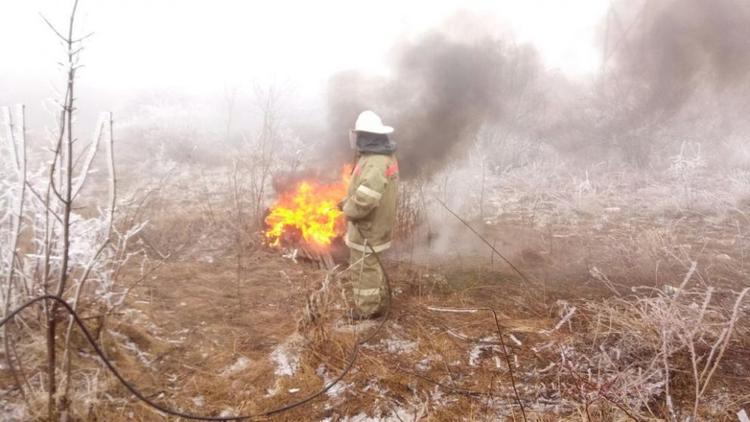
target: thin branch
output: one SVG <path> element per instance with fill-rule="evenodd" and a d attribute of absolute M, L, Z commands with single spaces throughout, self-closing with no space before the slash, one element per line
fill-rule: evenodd
<path fill-rule="evenodd" d="M 102 132 L 105 122 L 106 113 L 102 113 L 99 118 L 96 128 L 92 143 L 85 161 L 75 185 L 73 189 L 73 199 L 75 199 L 80 193 L 86 181 L 93 161 L 96 155 L 100 141 Z"/>
<path fill-rule="evenodd" d="M 20 120 L 20 135 L 17 141 L 13 120 L 13 115 L 8 107 L 4 107 L 2 111 L 6 121 L 7 136 L 15 157 L 19 192 L 16 216 L 10 215 L 13 220 L 13 228 L 8 260 L 8 273 L 6 279 L 7 286 L 5 295 L 4 314 L 8 314 L 11 305 L 13 284 L 23 218 L 26 187 L 26 156 L 25 133 L 25 111 L 23 105 L 18 105 L 16 112 L 17 116 Z M 15 382 L 25 400 L 26 397 L 23 386 L 12 360 L 11 353 L 12 349 L 11 345 L 10 326 L 6 326 L 4 332 L 4 343 L 6 360 Z"/>
<path fill-rule="evenodd" d="M 745 296 L 750 290 L 750 288 L 745 288 L 739 295 L 734 305 L 731 317 L 726 330 L 726 335 L 719 351 L 718 355 L 715 359 L 708 374 L 703 379 L 703 374 L 700 375 L 704 383 L 700 392 L 700 396 L 704 393 L 709 384 L 711 379 L 721 360 L 731 338 L 732 332 L 737 321 L 741 303 L 743 302 Z M 709 362 L 706 362 L 708 368 Z"/>
<path fill-rule="evenodd" d="M 109 211 L 107 217 L 107 228 L 106 237 L 93 256 L 77 284 L 74 302 L 72 304 L 74 311 L 77 311 L 80 303 L 80 298 L 89 275 L 95 264 L 102 253 L 111 241 L 113 229 L 115 208 L 116 204 L 116 178 L 114 160 L 112 127 L 113 123 L 111 113 L 103 113 L 100 119 L 100 123 L 97 128 L 95 138 L 98 145 L 98 140 L 101 136 L 101 130 L 105 123 L 108 122 L 107 131 L 108 135 L 107 140 L 108 164 L 109 178 Z M 71 372 L 70 351 L 70 342 L 74 321 L 71 315 L 66 332 L 65 340 L 64 355 L 63 360 L 65 363 L 64 373 L 66 374 L 65 393 L 65 397 L 69 394 Z M 93 158 L 97 145 L 95 145 L 90 156 Z M 90 164 L 90 159 L 86 167 L 87 171 Z M 80 186 L 84 183 L 81 179 Z M 81 178 L 85 178 L 85 173 Z"/>
<path fill-rule="evenodd" d="M 40 13 L 39 14 L 39 15 L 53 32 L 64 42 L 66 43 L 71 42 L 66 38 L 48 21 L 45 16 Z"/>
<path fill-rule="evenodd" d="M 79 38 L 73 40 L 73 43 L 79 43 L 95 34 L 95 32 L 91 32 Z"/>
<path fill-rule="evenodd" d="M 36 199 L 40 201 L 47 211 L 53 215 L 58 221 L 58 222 L 62 223 L 62 220 L 60 216 L 56 214 L 56 212 L 49 207 L 49 206 L 38 192 L 34 189 L 32 185 L 27 181 L 26 184 L 27 189 L 31 192 Z"/>

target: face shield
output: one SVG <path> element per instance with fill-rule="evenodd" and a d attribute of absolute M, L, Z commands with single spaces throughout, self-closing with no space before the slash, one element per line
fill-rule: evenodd
<path fill-rule="evenodd" d="M 349 144 L 351 149 L 356 149 L 357 133 L 355 130 L 350 130 L 349 133 Z"/>

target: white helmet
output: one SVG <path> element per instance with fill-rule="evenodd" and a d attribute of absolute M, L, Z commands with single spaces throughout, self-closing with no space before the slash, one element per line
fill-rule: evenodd
<path fill-rule="evenodd" d="M 361 132 L 366 132 L 380 134 L 389 134 L 394 131 L 393 127 L 383 125 L 381 118 L 377 114 L 369 110 L 367 110 L 360 113 L 356 121 L 354 131 Z"/>

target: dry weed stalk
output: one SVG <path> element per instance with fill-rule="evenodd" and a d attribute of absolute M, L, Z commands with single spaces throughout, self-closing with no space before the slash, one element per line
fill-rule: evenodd
<path fill-rule="evenodd" d="M 3 107 L 2 111 L 7 130 L 7 138 L 14 160 L 18 194 L 16 208 L 8 213 L 12 223 L 10 246 L 8 253 L 6 288 L 3 293 L 4 299 L 4 314 L 9 313 L 12 302 L 14 282 L 16 278 L 15 270 L 18 260 L 17 256 L 19 249 L 19 240 L 21 233 L 26 190 L 27 174 L 26 166 L 27 162 L 25 136 L 25 118 L 24 107 L 19 105 L 16 109 L 16 117 L 20 122 L 20 129 L 14 126 L 13 115 L 8 107 Z M 27 400 L 23 389 L 29 384 L 22 367 L 17 371 L 11 357 L 15 349 L 10 333 L 10 325 L 4 327 L 4 347 L 9 369 L 24 400 Z M 20 364 L 21 360 L 15 359 Z"/>
<path fill-rule="evenodd" d="M 733 333 L 742 315 L 742 305 L 750 288 L 745 288 L 741 292 L 721 291 L 711 287 L 687 288 L 697 266 L 694 262 L 679 287 L 664 291 L 651 288 L 634 289 L 634 291 L 648 291 L 648 295 L 614 297 L 602 302 L 585 302 L 579 305 L 581 318 L 588 321 L 586 328 L 579 331 L 560 349 L 560 367 L 565 369 L 561 376 L 567 375 L 568 391 L 579 391 L 577 398 L 585 409 L 598 398 L 604 398 L 635 418 L 667 416 L 670 420 L 679 420 L 688 414 L 694 421 L 711 410 L 701 407 L 721 361 L 730 345 Z M 675 373 L 692 374 L 693 399 L 689 406 L 685 402 L 675 403 L 672 391 Z M 665 415 L 654 407 L 655 403 L 663 405 Z"/>

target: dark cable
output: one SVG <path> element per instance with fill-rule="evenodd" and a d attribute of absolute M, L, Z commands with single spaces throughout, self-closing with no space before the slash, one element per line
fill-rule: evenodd
<path fill-rule="evenodd" d="M 58 302 L 73 318 L 76 324 L 101 360 L 114 376 L 137 398 L 151 407 L 159 411 L 170 415 L 194 420 L 223 421 L 250 419 L 277 414 L 300 406 L 309 402 L 327 392 L 347 375 L 356 361 L 359 351 L 359 346 L 371 340 L 384 326 L 390 313 L 391 295 L 390 280 L 378 255 L 370 245 L 371 250 L 382 270 L 388 293 L 384 316 L 376 328 L 366 337 L 355 342 L 348 363 L 340 375 L 318 391 L 298 401 L 260 413 L 252 415 L 214 416 L 204 416 L 187 413 L 171 409 L 153 401 L 147 397 L 123 377 L 105 355 L 74 309 L 61 297 L 49 294 L 36 297 L 26 302 L 9 313 L 0 322 L 0 328 L 22 311 L 35 303 L 45 300 L 52 300 Z M 363 237 L 367 243 L 367 239 Z"/>
<path fill-rule="evenodd" d="M 532 284 L 530 280 L 514 265 L 504 256 L 491 244 L 468 223 L 453 211 L 442 201 L 439 198 L 435 197 L 433 198 L 439 203 L 451 214 L 470 230 L 473 233 L 484 243 L 496 254 L 502 259 L 517 273 L 524 279 L 527 283 Z"/>
<path fill-rule="evenodd" d="M 78 315 L 70 305 L 63 299 L 58 296 L 49 294 L 33 298 L 11 312 L 0 321 L 0 328 L 4 325 L 11 319 L 26 308 L 37 302 L 44 300 L 52 300 L 63 306 L 69 314 L 73 317 L 75 322 L 86 338 L 96 353 L 114 376 L 135 396 L 139 399 L 155 409 L 168 414 L 189 419 L 194 419 L 224 421 L 249 418 L 247 417 L 202 417 L 173 410 L 154 402 L 147 397 L 126 380 L 106 357 Z"/>
<path fill-rule="evenodd" d="M 124 386 L 137 398 L 151 407 L 159 411 L 170 415 L 194 420 L 223 421 L 250 419 L 265 416 L 269 416 L 293 409 L 309 402 L 325 393 L 342 380 L 350 371 L 357 359 L 360 345 L 368 342 L 377 335 L 384 326 L 390 314 L 392 297 L 390 279 L 379 256 L 355 222 L 355 227 L 376 259 L 382 271 L 387 293 L 386 308 L 382 319 L 372 332 L 366 337 L 355 342 L 349 361 L 341 374 L 318 391 L 298 401 L 260 413 L 252 415 L 214 416 L 203 416 L 177 411 L 155 402 L 148 398 L 122 376 L 105 355 L 74 309 L 61 297 L 49 294 L 40 296 L 29 300 L 6 315 L 0 322 L 0 328 L 25 309 L 38 302 L 45 300 L 53 300 L 63 306 L 72 317 L 96 353 L 105 365 L 120 382 Z M 529 279 L 471 226 L 453 211 L 440 199 L 435 198 L 444 208 L 468 228 L 526 281 L 530 283 Z M 514 391 L 518 402 L 523 412 L 523 406 L 516 390 Z M 495 319 L 497 324 L 497 315 Z"/>

